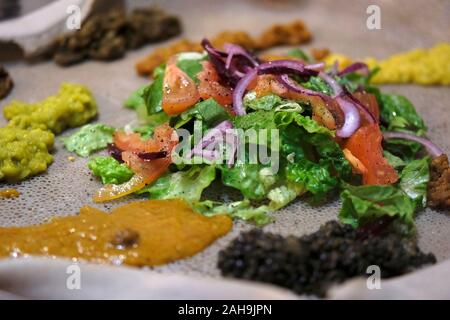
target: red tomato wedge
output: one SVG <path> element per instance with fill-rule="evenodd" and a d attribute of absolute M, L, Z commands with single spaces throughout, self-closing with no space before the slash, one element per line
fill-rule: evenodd
<path fill-rule="evenodd" d="M 118 131 L 114 134 L 114 138 L 113 142 L 120 150 L 125 151 L 131 151 L 137 153 L 156 152 L 169 149 L 167 148 L 172 144 L 171 140 L 173 133 L 174 135 L 174 130 L 166 123 L 155 128 L 153 135 L 153 139 L 146 140 L 142 140 L 140 134 L 136 133 L 130 133 L 128 134 L 122 131 Z"/>
<path fill-rule="evenodd" d="M 155 127 L 154 138 L 147 141 L 143 141 L 138 134 L 130 134 L 120 133 L 114 136 L 114 141 L 121 150 L 125 150 L 122 153 L 122 158 L 127 165 L 136 173 L 129 181 L 119 185 L 106 185 L 98 191 L 93 197 L 94 202 L 103 202 L 113 200 L 135 192 L 143 188 L 148 184 L 153 182 L 166 172 L 169 166 L 172 162 L 171 155 L 172 150 L 178 143 L 178 138 L 175 132 L 167 123 L 156 128 Z M 167 151 L 166 157 L 148 161 L 141 159 L 137 154 L 143 152 L 157 152 L 160 151 Z"/>
<path fill-rule="evenodd" d="M 381 143 L 382 139 L 382 133 L 377 124 L 371 124 L 360 127 L 346 142 L 343 149 L 348 149 L 351 153 L 351 155 L 360 161 L 366 170 L 363 170 L 362 174 L 363 178 L 363 184 L 370 185 L 382 185 L 395 183 L 398 179 L 398 175 L 396 171 L 387 161 L 383 156 Z M 357 170 L 362 168 L 353 168 Z"/>
<path fill-rule="evenodd" d="M 176 57 L 172 57 L 168 62 L 165 71 L 163 86 L 162 109 L 169 115 L 176 115 L 186 110 L 197 102 L 200 98 L 196 85 L 192 79 L 176 65 Z"/>
<path fill-rule="evenodd" d="M 354 92 L 353 96 L 360 101 L 375 118 L 377 122 L 379 122 L 380 112 L 377 100 L 375 95 L 368 93 Z M 370 123 L 363 114 L 362 115 L 361 113 L 362 125 L 368 124 Z"/>
<path fill-rule="evenodd" d="M 215 99 L 217 102 L 223 106 L 231 105 L 233 100 L 232 95 L 232 89 L 219 83 L 220 78 L 213 64 L 209 61 L 202 61 L 203 69 L 197 76 L 200 82 L 198 88 L 199 93 L 201 98 L 205 100 L 211 97 Z"/>

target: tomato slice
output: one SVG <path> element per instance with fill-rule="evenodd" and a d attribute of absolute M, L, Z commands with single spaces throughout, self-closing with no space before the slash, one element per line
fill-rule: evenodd
<path fill-rule="evenodd" d="M 176 57 L 172 57 L 168 62 L 166 67 L 163 84 L 163 88 L 162 109 L 169 115 L 179 114 L 195 104 L 200 98 L 197 88 L 193 80 L 176 65 Z"/>
<path fill-rule="evenodd" d="M 387 161 L 383 156 L 381 143 L 382 139 L 382 134 L 378 124 L 371 124 L 360 127 L 345 143 L 344 148 L 348 149 L 354 157 L 356 157 L 363 165 L 367 172 L 362 172 L 363 180 L 363 184 L 374 185 L 392 184 L 398 180 L 398 175 L 396 171 Z"/>
<path fill-rule="evenodd" d="M 114 143 L 120 150 L 125 151 L 131 151 L 137 153 L 156 152 L 169 149 L 168 148 L 171 144 L 172 135 L 174 134 L 174 130 L 166 123 L 155 128 L 153 136 L 153 139 L 146 140 L 142 140 L 140 134 L 136 133 L 126 133 L 122 131 L 117 131 L 114 135 Z"/>
<path fill-rule="evenodd" d="M 131 134 L 119 133 L 114 137 L 114 141 L 121 150 L 125 150 L 122 153 L 122 158 L 127 165 L 136 173 L 129 181 L 119 185 L 107 185 L 97 191 L 93 198 L 94 202 L 103 202 L 113 200 L 135 192 L 141 189 L 146 185 L 153 182 L 166 172 L 169 166 L 172 162 L 171 153 L 173 149 L 178 143 L 178 138 L 173 130 L 168 124 L 164 124 L 155 128 L 154 137 L 147 141 L 143 141 L 138 134 Z M 136 154 L 143 152 L 156 152 L 158 151 L 167 151 L 166 157 L 148 161 L 142 159 Z"/>
<path fill-rule="evenodd" d="M 223 106 L 232 105 L 232 89 L 226 86 L 224 86 L 219 82 L 220 78 L 213 64 L 209 61 L 202 62 L 203 70 L 197 76 L 200 82 L 198 88 L 199 93 L 201 98 L 205 100 L 211 97 L 215 99 L 217 102 Z"/>
<path fill-rule="evenodd" d="M 375 118 L 378 123 L 380 115 L 380 112 L 377 100 L 375 95 L 368 93 L 356 92 L 352 95 L 361 102 Z M 362 124 L 369 124 L 370 119 L 366 119 L 362 113 Z"/>

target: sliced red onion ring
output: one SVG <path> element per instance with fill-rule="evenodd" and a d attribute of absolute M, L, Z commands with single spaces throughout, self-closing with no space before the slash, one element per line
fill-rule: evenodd
<path fill-rule="evenodd" d="M 361 70 L 363 71 L 363 74 L 368 75 L 369 73 L 369 69 L 367 65 L 367 64 L 361 62 L 357 62 L 347 67 L 343 70 L 337 73 L 338 76 L 341 77 L 346 75 L 347 74 L 352 73 L 356 71 Z"/>
<path fill-rule="evenodd" d="M 306 69 L 312 70 L 319 71 L 323 70 L 325 66 L 325 63 L 323 62 L 318 63 L 309 65 L 306 65 L 305 68 Z"/>
<path fill-rule="evenodd" d="M 276 60 L 272 61 L 266 62 L 258 66 L 258 74 L 265 74 L 269 73 L 274 74 L 296 74 L 305 75 L 305 65 L 299 61 L 289 60 Z"/>
<path fill-rule="evenodd" d="M 166 157 L 167 155 L 167 151 L 160 151 L 158 152 L 147 152 L 137 153 L 138 157 L 145 161 L 149 161 Z"/>
<path fill-rule="evenodd" d="M 431 141 L 425 138 L 421 137 L 411 134 L 400 132 L 384 132 L 383 135 L 384 139 L 402 139 L 414 141 L 419 143 L 425 147 L 429 153 L 433 158 L 437 157 L 443 154 L 444 153 L 442 149 L 441 149 L 435 144 Z"/>
<path fill-rule="evenodd" d="M 219 133 L 221 137 L 226 131 L 226 130 L 234 128 L 231 122 L 227 120 L 225 120 L 217 125 L 217 126 L 211 129 L 194 147 L 186 156 L 188 158 L 192 157 L 193 154 L 197 154 L 201 152 L 204 148 L 208 146 L 212 143 L 218 142 L 216 138 Z M 219 142 L 221 139 L 220 137 Z"/>
<path fill-rule="evenodd" d="M 335 98 L 342 95 L 343 93 L 343 88 L 339 85 L 335 79 L 329 75 L 324 72 L 319 72 L 319 77 L 321 78 L 332 88 L 333 92 L 333 98 Z"/>
<path fill-rule="evenodd" d="M 217 150 L 194 150 L 192 151 L 192 155 L 194 155 L 199 156 L 206 159 L 210 161 L 214 161 L 218 159 L 219 158 L 219 154 L 215 151 Z"/>
<path fill-rule="evenodd" d="M 360 115 L 358 110 L 355 105 L 352 101 L 348 101 L 345 97 L 341 96 L 336 97 L 336 101 L 342 109 L 345 118 L 343 126 L 336 131 L 336 135 L 339 137 L 346 138 L 350 137 L 360 126 Z"/>
<path fill-rule="evenodd" d="M 316 96 L 321 98 L 326 101 L 332 100 L 330 99 L 332 98 L 327 95 L 320 92 L 319 92 L 305 88 L 299 85 L 294 81 L 286 74 L 283 74 L 278 77 L 279 81 L 290 90 L 291 90 L 298 93 L 304 94 L 310 96 Z"/>
<path fill-rule="evenodd" d="M 236 114 L 236 115 L 240 116 L 241 115 L 245 115 L 246 113 L 243 103 L 243 97 L 247 88 L 252 81 L 256 78 L 258 73 L 256 68 L 254 69 L 249 71 L 245 76 L 240 79 L 235 88 L 233 92 L 233 108 Z"/>
<path fill-rule="evenodd" d="M 122 158 L 122 154 L 123 150 L 119 149 L 116 145 L 115 143 L 108 143 L 107 146 L 107 151 L 109 155 L 119 162 L 122 163 L 124 162 Z"/>
<path fill-rule="evenodd" d="M 226 43 L 224 46 L 225 51 L 228 55 L 226 59 L 226 63 L 225 65 L 226 69 L 229 69 L 231 65 L 232 60 L 234 56 L 239 55 L 243 57 L 248 60 L 251 64 L 251 65 L 255 67 L 259 65 L 258 61 L 246 50 L 240 46 L 235 44 Z"/>

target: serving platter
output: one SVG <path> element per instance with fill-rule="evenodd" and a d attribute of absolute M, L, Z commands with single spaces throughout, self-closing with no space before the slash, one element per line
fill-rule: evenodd
<path fill-rule="evenodd" d="M 359 1 L 355 0 L 337 1 L 326 0 L 318 1 L 307 0 L 289 1 L 250 0 L 230 1 L 171 0 L 167 1 L 129 1 L 129 7 L 146 5 L 150 2 L 157 4 L 168 12 L 179 15 L 184 25 L 183 37 L 196 40 L 213 35 L 220 31 L 239 29 L 256 35 L 263 29 L 273 23 L 303 19 L 314 36 L 313 42 L 301 48 L 325 48 L 357 58 L 373 57 L 383 58 L 395 53 L 419 47 L 430 47 L 437 43 L 449 40 L 450 20 L 450 3 L 444 0 L 418 1 L 397 0 L 393 1 Z M 125 58 L 110 63 L 89 61 L 69 68 L 62 68 L 51 62 L 29 65 L 22 61 L 13 61 L 5 64 L 15 82 L 15 88 L 8 98 L 0 102 L 1 108 L 14 98 L 30 102 L 39 100 L 57 91 L 61 82 L 69 81 L 84 84 L 90 88 L 98 102 L 99 114 L 97 121 L 117 127 L 121 127 L 137 118 L 134 112 L 123 108 L 122 103 L 133 90 L 150 81 L 137 75 L 134 66 L 138 59 L 150 53 L 152 49 L 166 43 L 160 43 L 129 52 Z M 125 202 L 140 199 L 136 196 L 104 204 L 94 204 L 91 197 L 101 184 L 91 176 L 87 166 L 87 159 L 77 158 L 74 162 L 68 159 L 71 154 L 63 148 L 60 138 L 70 134 L 75 130 L 68 130 L 56 139 L 54 155 L 55 159 L 47 172 L 18 184 L 1 183 L 0 188 L 16 188 L 21 194 L 20 198 L 0 200 L 0 226 L 25 225 L 41 223 L 52 217 L 76 214 L 83 205 L 89 205 L 108 210 Z M 445 153 L 450 153 L 450 91 L 448 87 L 408 85 L 382 86 L 385 91 L 398 93 L 406 96 L 411 100 L 429 128 L 429 137 L 444 149 Z M 315 208 L 299 201 L 274 214 L 276 221 L 263 229 L 285 235 L 291 234 L 298 236 L 316 231 L 322 223 L 335 218 L 341 204 L 338 200 Z M 427 209 L 417 215 L 416 222 L 419 244 L 423 251 L 435 253 L 439 263 L 450 258 L 450 215 Z M 191 258 L 153 269 L 159 272 L 175 272 L 189 275 L 221 277 L 217 266 L 217 253 L 242 231 L 254 227 L 240 222 L 235 222 L 233 230 L 204 251 Z M 368 16 L 367 9 L 373 3 L 381 8 L 381 29 L 369 30 L 366 23 Z M 214 196 L 222 197 L 221 190 L 217 189 Z M 273 51 L 283 51 L 287 48 L 277 48 Z M 0 126 L 7 123 L 1 117 Z"/>

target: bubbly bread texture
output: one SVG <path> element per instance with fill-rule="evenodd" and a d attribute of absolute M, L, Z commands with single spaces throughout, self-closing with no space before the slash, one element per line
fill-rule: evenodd
<path fill-rule="evenodd" d="M 89 89 L 83 85 L 67 83 L 63 83 L 60 88 L 57 94 L 50 96 L 39 102 L 35 103 L 27 103 L 19 101 L 13 101 L 3 109 L 4 115 L 6 119 L 10 121 L 8 127 L 15 127 L 23 129 L 36 129 L 49 130 L 56 134 L 60 133 L 65 129 L 80 126 L 86 123 L 97 115 L 97 105 Z"/>
<path fill-rule="evenodd" d="M 54 137 L 53 133 L 39 129 L 27 130 L 11 127 L 0 128 L 0 180 L 14 181 L 18 181 L 45 171 L 50 163 L 54 160 L 48 150 L 51 149 L 54 143 Z"/>

